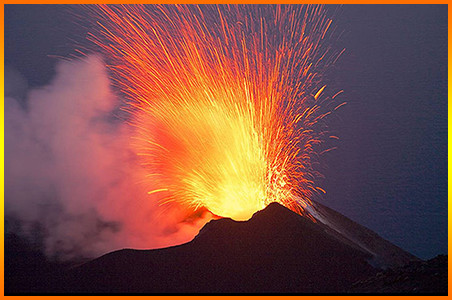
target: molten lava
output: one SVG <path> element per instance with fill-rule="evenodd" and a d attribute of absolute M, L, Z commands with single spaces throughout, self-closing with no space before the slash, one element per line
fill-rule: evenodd
<path fill-rule="evenodd" d="M 243 220 L 272 202 L 278 202 L 301 214 L 306 203 L 322 190 L 316 186 L 315 180 L 319 175 L 313 167 L 316 157 L 316 146 L 321 143 L 325 132 L 317 128 L 320 119 L 329 113 L 320 104 L 328 102 L 322 95 L 325 87 L 321 83 L 321 71 L 332 62 L 335 56 L 324 42 L 331 21 L 326 17 L 322 6 L 226 5 L 124 5 L 120 6 L 98 6 L 94 9 L 99 29 L 89 37 L 105 52 L 115 81 L 129 99 L 125 109 L 132 115 L 129 122 L 136 129 L 132 144 L 132 148 L 147 171 L 145 182 L 151 195 L 163 203 L 175 202 L 194 210 L 202 207 L 219 216 Z"/>

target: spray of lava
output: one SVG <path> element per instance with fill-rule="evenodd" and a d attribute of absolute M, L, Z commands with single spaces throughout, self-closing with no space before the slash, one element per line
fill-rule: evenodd
<path fill-rule="evenodd" d="M 278 202 L 302 214 L 303 206 L 322 190 L 314 183 L 318 175 L 313 166 L 316 155 L 316 148 L 326 133 L 316 129 L 316 124 L 332 110 L 324 111 L 321 104 L 329 100 L 323 96 L 321 72 L 338 57 L 324 43 L 331 20 L 326 17 L 322 6 L 230 5 L 124 5 L 120 6 L 97 6 L 94 10 L 99 29 L 89 36 L 107 55 L 114 80 L 129 99 L 125 109 L 131 114 L 130 123 L 136 128 L 132 146 L 147 171 L 145 182 L 152 197 L 164 203 L 178 203 L 193 210 L 202 207 L 219 216 L 243 220 L 272 202 Z"/>

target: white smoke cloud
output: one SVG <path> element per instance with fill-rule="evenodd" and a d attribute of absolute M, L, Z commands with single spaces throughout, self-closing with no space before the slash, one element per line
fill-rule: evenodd
<path fill-rule="evenodd" d="M 62 62 L 58 65 L 56 78 L 47 86 L 29 91 L 24 107 L 17 98 L 5 96 L 5 216 L 19 219 L 25 234 L 32 234 L 31 228 L 37 224 L 42 231 L 45 250 L 48 255 L 60 259 L 73 259 L 77 257 L 94 257 L 115 249 L 127 247 L 140 248 L 154 248 L 178 244 L 190 240 L 210 216 L 205 215 L 192 222 L 183 222 L 186 216 L 183 210 L 160 207 L 155 199 L 150 199 L 140 181 L 144 178 L 143 172 L 129 148 L 130 133 L 133 129 L 114 115 L 120 101 L 111 90 L 108 76 L 102 60 L 96 56 L 90 56 L 80 61 Z"/>

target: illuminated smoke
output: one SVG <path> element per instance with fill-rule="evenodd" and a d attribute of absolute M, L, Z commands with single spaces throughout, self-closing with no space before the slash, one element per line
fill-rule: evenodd
<path fill-rule="evenodd" d="M 18 220 L 21 225 L 20 232 L 35 242 L 41 236 L 46 255 L 63 260 L 84 257 L 94 257 L 122 247 L 145 248 L 155 248 L 183 243 L 191 239 L 210 216 L 201 214 L 197 220 L 187 220 L 186 212 L 177 209 L 165 210 L 155 202 L 147 199 L 145 190 L 137 182 L 143 171 L 136 162 L 129 146 L 130 128 L 113 115 L 119 102 L 110 89 L 110 84 L 103 62 L 93 55 L 82 61 L 65 62 L 58 65 L 56 78 L 47 86 L 29 91 L 25 109 L 16 98 L 5 97 L 5 215 L 7 221 Z"/>

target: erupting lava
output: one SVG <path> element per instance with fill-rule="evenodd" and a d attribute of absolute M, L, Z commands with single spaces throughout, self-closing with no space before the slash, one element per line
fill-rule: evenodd
<path fill-rule="evenodd" d="M 322 96 L 321 71 L 337 57 L 323 42 L 331 22 L 326 16 L 322 6 L 230 5 L 125 5 L 121 6 L 97 6 L 94 10 L 99 30 L 89 36 L 106 54 L 115 81 L 128 98 L 126 110 L 131 113 L 130 123 L 136 128 L 132 146 L 147 171 L 146 183 L 151 194 L 162 202 L 177 202 L 193 210 L 202 207 L 219 216 L 243 220 L 272 202 L 278 202 L 291 209 L 300 213 L 313 196 L 321 190 L 314 182 L 318 175 L 313 166 L 316 155 L 315 148 L 327 134 L 315 126 L 330 110 L 320 107 L 330 99 Z"/>

